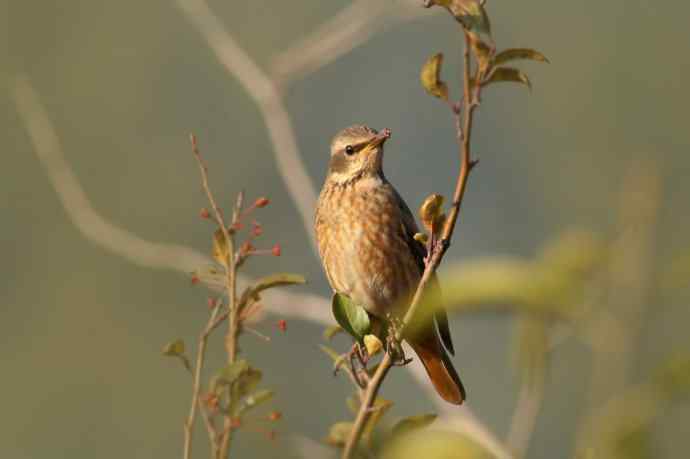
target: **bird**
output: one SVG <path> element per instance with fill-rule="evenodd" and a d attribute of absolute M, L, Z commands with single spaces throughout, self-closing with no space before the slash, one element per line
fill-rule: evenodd
<path fill-rule="evenodd" d="M 384 143 L 392 136 L 389 129 L 378 131 L 364 125 L 353 125 L 342 130 L 332 140 L 327 174 L 316 206 L 314 226 L 318 250 L 326 276 L 334 293 L 348 296 L 354 303 L 362 306 L 374 320 L 385 322 L 390 315 L 401 317 L 406 312 L 398 305 L 409 305 L 425 268 L 426 247 L 414 238 L 419 231 L 413 214 L 398 192 L 386 178 L 383 171 Z M 433 385 L 440 396 L 449 403 L 460 405 L 466 398 L 465 389 L 449 357 L 454 352 L 445 309 L 436 309 L 433 314 L 433 319 L 414 326 L 415 332 L 404 336 L 422 363 Z M 434 275 L 430 289 L 438 288 L 438 282 Z"/>

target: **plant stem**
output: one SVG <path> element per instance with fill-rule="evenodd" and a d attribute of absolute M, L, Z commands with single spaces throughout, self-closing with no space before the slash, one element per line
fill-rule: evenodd
<path fill-rule="evenodd" d="M 200 401 L 200 381 L 204 363 L 208 337 L 213 328 L 221 306 L 219 305 L 214 309 L 204 330 L 199 337 L 196 361 L 193 374 L 192 393 L 192 400 L 189 414 L 184 427 L 185 438 L 183 459 L 191 459 L 192 436 L 197 409 L 202 409 Z M 215 430 L 212 424 L 207 423 L 207 427 L 214 449 L 217 449 L 217 442 L 215 438 Z"/>
<path fill-rule="evenodd" d="M 463 108 L 458 117 L 463 116 L 463 130 L 458 133 L 460 161 L 460 168 L 453 197 L 452 207 L 447 219 L 440 239 L 435 245 L 431 256 L 426 266 L 411 303 L 403 319 L 402 324 L 395 333 L 394 340 L 399 343 L 403 338 L 405 330 L 417 313 L 424 292 L 449 247 L 465 192 L 470 172 L 477 163 L 471 159 L 470 142 L 470 135 L 474 110 L 478 103 L 481 85 L 477 84 L 473 95 L 470 86 L 470 50 L 469 36 L 465 32 L 465 46 L 463 56 L 464 71 L 463 100 Z M 364 392 L 364 397 L 343 451 L 342 458 L 348 459 L 352 458 L 370 414 L 372 407 L 382 383 L 393 364 L 393 359 L 390 352 L 386 352 L 374 375 L 370 380 Z"/>
<path fill-rule="evenodd" d="M 228 297 L 228 330 L 225 341 L 229 364 L 235 363 L 237 354 L 237 340 L 239 327 L 238 318 L 236 277 L 237 265 L 237 260 L 234 237 L 230 232 L 224 218 L 221 210 L 218 206 L 209 185 L 207 167 L 199 151 L 195 136 L 190 134 L 193 152 L 198 163 L 202 179 L 202 185 L 213 211 L 214 218 L 223 235 L 227 248 L 228 258 L 224 264 L 226 275 L 226 289 Z M 218 455 L 218 459 L 223 459 L 228 457 L 232 432 L 232 421 L 229 415 L 225 415 L 223 430 Z M 243 193 L 239 193 L 233 213 L 232 224 L 237 223 L 241 210 L 243 199 Z"/>

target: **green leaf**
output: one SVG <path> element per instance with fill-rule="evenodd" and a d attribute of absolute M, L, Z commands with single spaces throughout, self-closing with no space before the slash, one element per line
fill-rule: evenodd
<path fill-rule="evenodd" d="M 212 379 L 211 386 L 212 392 L 218 394 L 221 389 L 232 384 L 250 368 L 246 360 L 240 359 L 231 364 L 229 364 L 219 371 L 217 375 Z"/>
<path fill-rule="evenodd" d="M 250 298 L 258 299 L 259 294 L 263 291 L 274 287 L 283 286 L 302 284 L 306 283 L 306 279 L 302 275 L 287 273 L 278 273 L 258 279 L 252 286 L 246 288 L 240 299 L 240 305 L 245 305 Z"/>
<path fill-rule="evenodd" d="M 423 66 L 420 76 L 421 84 L 428 93 L 444 100 L 448 100 L 448 89 L 447 84 L 440 79 L 440 75 L 443 59 L 443 53 L 437 53 L 430 57 Z"/>
<path fill-rule="evenodd" d="M 531 83 L 527 75 L 518 69 L 507 67 L 498 67 L 492 71 L 488 79 L 483 82 L 481 86 L 486 86 L 493 83 L 504 82 L 516 82 L 524 84 L 531 90 Z"/>
<path fill-rule="evenodd" d="M 333 295 L 332 304 L 332 310 L 335 318 L 339 325 L 351 335 L 359 341 L 362 341 L 363 337 L 370 332 L 371 326 L 368 314 L 364 308 L 352 302 L 349 297 L 337 293 Z"/>
<path fill-rule="evenodd" d="M 371 408 L 371 412 L 362 432 L 362 439 L 371 447 L 372 434 L 376 426 L 393 404 L 391 401 L 381 398 L 377 398 Z"/>
<path fill-rule="evenodd" d="M 329 327 L 324 330 L 323 335 L 324 340 L 329 341 L 337 334 L 344 331 L 339 325 L 334 325 Z"/>
<path fill-rule="evenodd" d="M 406 434 L 416 430 L 422 429 L 430 425 L 437 418 L 437 414 L 423 414 L 425 415 L 420 415 L 408 417 L 401 420 L 392 428 L 392 435 L 397 436 Z"/>
<path fill-rule="evenodd" d="M 238 378 L 236 383 L 237 387 L 237 393 L 240 398 L 252 392 L 255 388 L 260 382 L 262 378 L 262 372 L 257 369 L 252 367 L 248 367 L 247 370 L 240 374 Z"/>
<path fill-rule="evenodd" d="M 494 58 L 494 64 L 498 66 L 513 60 L 530 60 L 549 63 L 549 60 L 541 53 L 535 50 L 527 48 L 515 48 L 502 51 L 496 54 Z"/>
<path fill-rule="evenodd" d="M 338 354 L 336 351 L 329 347 L 324 345 L 319 345 L 320 348 L 332 359 L 334 363 L 333 369 L 336 371 L 345 361 L 348 355 L 344 354 Z"/>
<path fill-rule="evenodd" d="M 184 354 L 185 350 L 185 345 L 183 339 L 178 339 L 165 345 L 161 353 L 166 356 L 179 358 L 184 366 L 188 371 L 192 372 L 191 364 L 187 356 Z"/>
<path fill-rule="evenodd" d="M 238 412 L 240 416 L 244 414 L 249 410 L 272 399 L 275 393 L 271 390 L 263 389 L 255 392 L 249 395 L 245 398 L 241 408 Z"/>
<path fill-rule="evenodd" d="M 323 351 L 328 355 L 331 357 L 334 362 L 339 360 L 342 356 L 339 354 L 333 349 L 327 346 L 323 345 L 319 345 L 322 351 Z"/>
<path fill-rule="evenodd" d="M 162 351 L 163 355 L 168 356 L 179 356 L 184 354 L 185 350 L 185 345 L 183 339 L 178 339 L 165 345 Z"/>
<path fill-rule="evenodd" d="M 350 422 L 338 422 L 331 426 L 329 433 L 325 441 L 330 445 L 337 447 L 343 447 L 345 444 L 354 424 Z"/>

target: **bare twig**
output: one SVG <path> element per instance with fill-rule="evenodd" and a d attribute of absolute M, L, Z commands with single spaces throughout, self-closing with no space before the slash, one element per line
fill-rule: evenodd
<path fill-rule="evenodd" d="M 482 85 L 477 84 L 475 95 L 470 94 L 470 73 L 469 36 L 465 32 L 465 50 L 463 55 L 464 73 L 464 94 L 462 115 L 464 119 L 464 128 L 461 134 L 460 153 L 460 168 L 453 197 L 452 207 L 443 229 L 440 239 L 434 247 L 409 307 L 402 321 L 402 325 L 395 332 L 394 339 L 399 343 L 403 338 L 405 330 L 415 316 L 427 286 L 441 262 L 449 246 L 461 206 L 470 172 L 477 163 L 471 159 L 470 140 L 473 114 Z M 354 422 L 341 457 L 348 459 L 352 457 L 360 438 L 378 392 L 382 383 L 393 364 L 393 358 L 390 352 L 386 352 L 379 366 L 369 382 L 365 391 L 364 398 Z"/>
<path fill-rule="evenodd" d="M 196 417 L 197 409 L 204 410 L 200 403 L 200 392 L 201 378 L 205 357 L 208 337 L 217 322 L 217 317 L 222 305 L 218 305 L 213 310 L 205 328 L 199 336 L 196 361 L 194 367 L 192 389 L 192 400 L 189 414 L 186 422 L 184 426 L 184 459 L 191 459 L 192 438 L 193 430 Z M 211 420 L 205 418 L 206 425 L 209 432 L 212 447 L 214 452 L 214 457 L 217 454 L 218 446 L 217 436 Z"/>

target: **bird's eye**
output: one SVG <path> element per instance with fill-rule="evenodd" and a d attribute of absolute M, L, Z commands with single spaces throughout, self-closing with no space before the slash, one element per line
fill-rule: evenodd
<path fill-rule="evenodd" d="M 347 145 L 345 148 L 345 153 L 349 156 L 353 155 L 355 152 L 354 147 L 351 145 Z"/>

